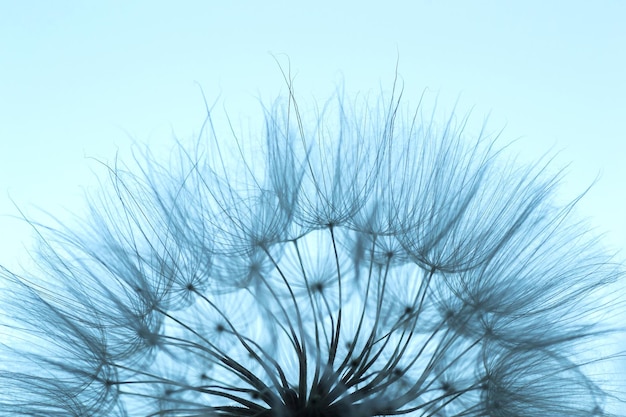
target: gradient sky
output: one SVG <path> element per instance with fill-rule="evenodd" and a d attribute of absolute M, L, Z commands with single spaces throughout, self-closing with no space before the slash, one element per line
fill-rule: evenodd
<path fill-rule="evenodd" d="M 516 146 L 530 162 L 548 151 L 559 151 L 557 166 L 571 162 L 562 192 L 566 199 L 585 189 L 599 174 L 599 180 L 580 206 L 579 213 L 591 218 L 590 224 L 607 233 L 607 244 L 615 248 L 626 247 L 626 159 L 626 1 L 366 1 L 185 1 L 169 2 L 152 0 L 120 1 L 0 1 L 0 264 L 12 266 L 22 257 L 32 231 L 23 222 L 10 216 L 18 213 L 12 201 L 27 213 L 36 214 L 35 206 L 62 216 L 82 210 L 82 190 L 96 185 L 95 174 L 104 172 L 93 158 L 111 162 L 117 153 L 127 155 L 132 142 L 150 143 L 156 153 L 171 148 L 174 135 L 183 139 L 198 131 L 205 114 L 199 84 L 209 99 L 220 99 L 232 118 L 262 122 L 258 98 L 267 103 L 286 88 L 273 55 L 285 64 L 288 55 L 300 97 L 324 99 L 343 81 L 348 92 L 373 92 L 391 87 L 397 58 L 408 101 L 415 103 L 426 87 L 443 109 L 451 109 L 458 98 L 460 112 L 471 110 L 479 124 L 488 114 L 492 130 L 504 129 L 503 138 L 518 139 Z"/>

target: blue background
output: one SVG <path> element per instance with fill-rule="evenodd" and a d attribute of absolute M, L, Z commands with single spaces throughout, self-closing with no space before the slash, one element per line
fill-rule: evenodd
<path fill-rule="evenodd" d="M 36 206 L 61 217 L 83 210 L 83 191 L 97 186 L 96 176 L 104 171 L 91 157 L 107 162 L 129 153 L 132 142 L 149 143 L 155 153 L 171 149 L 173 137 L 185 138 L 197 133 L 205 114 L 199 84 L 210 101 L 218 98 L 234 121 L 262 125 L 260 100 L 267 103 L 286 89 L 273 55 L 284 65 L 290 59 L 299 96 L 324 100 L 342 82 L 348 92 L 377 92 L 391 87 L 397 58 L 406 96 L 414 105 L 425 88 L 443 111 L 450 110 L 458 99 L 457 112 L 471 111 L 478 125 L 489 115 L 489 126 L 496 131 L 504 127 L 504 140 L 517 139 L 516 151 L 532 162 L 548 151 L 558 152 L 557 167 L 571 162 L 561 196 L 567 200 L 583 190 L 600 174 L 598 182 L 579 206 L 579 213 L 590 218 L 589 224 L 607 233 L 606 244 L 614 248 L 626 247 L 625 193 L 626 167 L 626 2 L 622 1 L 342 1 L 120 1 L 24 1 L 0 1 L 0 264 L 12 266 L 23 257 L 32 232 L 25 223 L 10 216 L 19 214 L 12 200 L 26 213 L 38 217 Z"/>

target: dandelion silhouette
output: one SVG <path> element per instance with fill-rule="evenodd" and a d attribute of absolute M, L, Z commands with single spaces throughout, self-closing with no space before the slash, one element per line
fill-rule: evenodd
<path fill-rule="evenodd" d="M 590 347 L 610 329 L 602 322 L 601 290 L 620 277 L 620 270 L 570 215 L 574 203 L 558 207 L 553 198 L 561 173 L 550 175 L 549 162 L 520 167 L 483 131 L 473 138 L 466 132 L 466 117 L 437 124 L 434 116 L 403 110 L 399 89 L 382 105 L 349 103 L 341 96 L 312 113 L 300 112 L 289 81 L 289 97 L 266 109 L 264 146 L 255 149 L 245 137 L 219 135 L 209 114 L 196 148 L 181 147 L 168 163 L 144 153 L 136 173 L 119 164 L 109 167 L 111 191 L 92 201 L 90 216 L 77 228 L 34 225 L 41 238 L 36 259 L 40 271 L 20 274 L 2 271 L 7 284 L 2 309 L 3 343 L 0 370 L 0 415 L 38 416 L 160 416 L 355 417 L 398 415 L 425 416 L 601 416 L 608 393 L 588 370 L 597 359 Z"/>

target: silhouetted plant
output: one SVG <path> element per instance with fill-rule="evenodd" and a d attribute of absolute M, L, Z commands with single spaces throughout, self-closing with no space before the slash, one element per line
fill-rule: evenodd
<path fill-rule="evenodd" d="M 289 82 L 289 97 L 266 110 L 264 147 L 249 138 L 218 135 L 209 114 L 195 149 L 184 148 L 163 164 L 146 151 L 135 172 L 117 163 L 109 168 L 112 188 L 90 203 L 91 216 L 78 227 L 34 225 L 41 237 L 36 259 L 40 271 L 21 274 L 3 271 L 7 284 L 3 300 L 3 362 L 0 366 L 0 411 L 1 415 L 56 416 L 173 416 L 360 417 L 386 415 L 446 416 L 600 416 L 608 393 L 588 374 L 589 365 L 601 357 L 590 349 L 610 328 L 601 320 L 612 302 L 600 301 L 602 290 L 622 275 L 583 227 L 570 219 L 571 204 L 559 207 L 552 198 L 561 174 L 549 174 L 546 161 L 520 168 L 484 131 L 472 139 L 465 131 L 467 119 L 453 116 L 439 125 L 432 116 L 403 111 L 399 93 L 378 105 L 345 101 L 342 96 L 312 113 L 299 111 Z"/>

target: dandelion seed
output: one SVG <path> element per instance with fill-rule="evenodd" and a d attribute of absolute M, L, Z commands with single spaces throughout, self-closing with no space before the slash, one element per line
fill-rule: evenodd
<path fill-rule="evenodd" d="M 209 111 L 203 138 L 207 151 L 183 147 L 167 164 L 144 152 L 135 171 L 117 163 L 108 169 L 112 185 L 91 202 L 91 213 L 79 228 L 33 226 L 39 234 L 38 271 L 19 273 L 1 270 L 9 288 L 1 306 L 0 415 L 35 416 L 177 416 L 358 417 L 398 415 L 433 416 L 603 416 L 607 400 L 616 397 L 588 372 L 590 364 L 611 358 L 594 355 L 594 347 L 613 329 L 600 319 L 606 311 L 622 312 L 618 296 L 604 306 L 600 297 L 623 273 L 601 249 L 597 240 L 571 218 L 571 205 L 558 208 L 552 200 L 561 174 L 549 176 L 545 163 L 520 168 L 505 157 L 506 150 L 482 131 L 473 137 L 464 118 L 451 117 L 441 126 L 419 109 L 405 113 L 397 89 L 384 104 L 350 102 L 342 96 L 310 114 L 300 111 L 289 79 L 290 96 L 266 110 L 264 149 L 246 148 L 255 138 L 219 138 Z M 227 154 L 232 150 L 242 159 L 232 164 Z"/>

